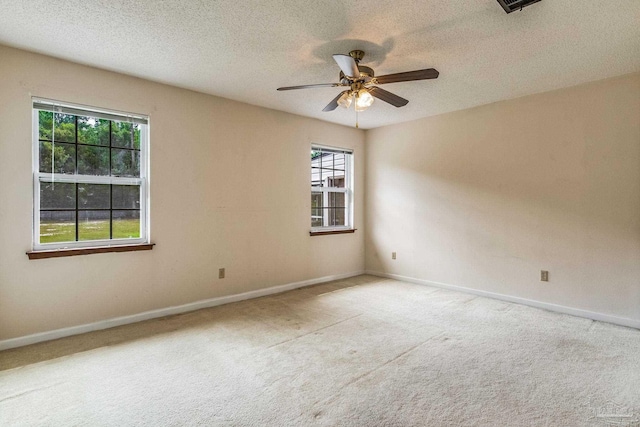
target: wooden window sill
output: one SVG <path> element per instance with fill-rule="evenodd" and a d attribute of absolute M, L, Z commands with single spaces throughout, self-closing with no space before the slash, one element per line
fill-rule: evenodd
<path fill-rule="evenodd" d="M 341 230 L 336 230 L 316 231 L 310 231 L 310 236 L 332 235 L 335 234 L 348 234 L 353 233 L 358 229 L 339 229 Z"/>
<path fill-rule="evenodd" d="M 51 258 L 93 254 L 99 253 L 120 252 L 151 250 L 153 249 L 154 243 L 148 244 L 137 244 L 116 246 L 94 247 L 81 248 L 61 249 L 46 250 L 30 251 L 26 253 L 30 260 L 37 259 Z"/>

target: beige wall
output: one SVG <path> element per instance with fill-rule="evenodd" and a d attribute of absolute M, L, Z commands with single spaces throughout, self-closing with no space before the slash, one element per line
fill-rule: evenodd
<path fill-rule="evenodd" d="M 640 319 L 640 73 L 557 91 L 525 97 L 378 129 L 367 132 L 366 239 L 366 268 L 370 270 L 520 297 L 633 319 Z M 539 282 L 540 269 L 550 270 L 550 283 Z M 391 261 L 391 251 L 397 251 L 397 261 Z"/>
<path fill-rule="evenodd" d="M 310 237 L 309 150 L 312 142 L 355 149 L 356 227 L 363 228 L 364 132 L 357 130 L 146 81 L 0 46 L 0 275 L 0 340 L 271 286 L 363 270 L 364 237 L 362 230 L 350 235 Z M 150 252 L 115 253 L 29 261 L 24 253 L 31 248 L 32 207 L 31 138 L 31 95 L 87 105 L 149 114 L 151 126 L 151 236 L 157 246 Z M 227 278 L 217 280 L 217 269 L 225 266 Z"/>

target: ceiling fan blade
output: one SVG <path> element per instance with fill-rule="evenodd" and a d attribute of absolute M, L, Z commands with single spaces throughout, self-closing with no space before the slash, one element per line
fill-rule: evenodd
<path fill-rule="evenodd" d="M 349 55 L 339 54 L 334 54 L 333 58 L 341 69 L 345 76 L 353 78 L 357 78 L 360 77 L 360 72 L 358 68 L 357 64 L 353 57 Z"/>
<path fill-rule="evenodd" d="M 439 76 L 439 72 L 431 67 L 430 69 L 426 69 L 399 73 L 380 76 L 375 77 L 376 84 L 382 84 L 400 82 L 420 80 L 430 79 L 434 79 Z"/>
<path fill-rule="evenodd" d="M 348 90 L 345 90 L 337 95 L 337 96 L 322 110 L 326 112 L 335 110 L 338 106 L 338 99 L 344 94 L 348 92 Z"/>
<path fill-rule="evenodd" d="M 373 87 L 367 88 L 368 91 L 372 96 L 390 104 L 396 107 L 401 107 L 406 105 L 409 101 L 399 96 L 378 87 Z"/>
<path fill-rule="evenodd" d="M 335 87 L 346 86 L 340 83 L 328 83 L 326 84 L 322 84 L 302 85 L 298 86 L 282 87 L 276 89 L 279 91 L 293 90 L 302 89 L 316 88 L 327 87 Z"/>

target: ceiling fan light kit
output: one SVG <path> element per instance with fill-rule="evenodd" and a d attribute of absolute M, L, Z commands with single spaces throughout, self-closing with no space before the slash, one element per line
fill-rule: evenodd
<path fill-rule="evenodd" d="M 375 97 L 396 107 L 405 106 L 409 101 L 399 96 L 380 88 L 376 85 L 400 82 L 433 79 L 439 77 L 439 72 L 433 68 L 392 74 L 376 77 L 373 69 L 359 64 L 366 52 L 360 50 L 352 50 L 349 55 L 335 54 L 333 58 L 341 70 L 339 77 L 339 83 L 332 83 L 282 87 L 276 90 L 281 91 L 325 87 L 346 87 L 350 88 L 340 93 L 322 110 L 326 112 L 335 110 L 338 106 L 348 109 L 353 102 L 356 113 L 364 111 L 372 105 Z"/>
<path fill-rule="evenodd" d="M 355 106 L 355 110 L 360 112 L 365 110 L 373 104 L 374 100 L 373 96 L 364 88 L 353 94 L 356 99 Z"/>
<path fill-rule="evenodd" d="M 349 108 L 352 102 L 352 97 L 349 92 L 350 91 L 346 91 L 342 92 L 337 102 L 339 106 L 345 109 Z"/>

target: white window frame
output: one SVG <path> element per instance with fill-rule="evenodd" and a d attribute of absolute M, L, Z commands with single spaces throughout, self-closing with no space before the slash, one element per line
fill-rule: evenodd
<path fill-rule="evenodd" d="M 32 97 L 32 124 L 33 156 L 32 161 L 33 183 L 33 228 L 32 247 L 34 251 L 43 250 L 124 246 L 139 244 L 146 244 L 150 243 L 149 214 L 149 181 L 148 177 L 149 163 L 149 117 L 144 115 L 63 102 L 42 98 Z M 39 116 L 38 111 L 53 111 L 62 110 L 69 114 L 89 116 L 103 118 L 114 121 L 133 122 L 142 124 L 140 135 L 140 177 L 121 177 L 88 175 L 43 173 L 39 172 Z M 125 185 L 135 185 L 140 187 L 140 237 L 125 239 L 108 239 L 47 243 L 40 243 L 40 186 L 41 182 L 79 183 Z M 52 109 L 36 108 L 36 104 L 48 106 Z"/>
<path fill-rule="evenodd" d="M 315 187 L 311 186 L 311 194 L 318 193 L 323 193 L 323 206 L 328 206 L 329 193 L 345 193 L 345 226 L 335 226 L 327 225 L 311 227 L 311 232 L 330 231 L 350 230 L 354 229 L 354 165 L 354 152 L 352 149 L 316 144 L 311 144 L 310 150 L 323 150 L 327 152 L 332 152 L 348 154 L 345 158 L 345 183 L 344 187 Z M 328 216 L 325 216 L 325 223 L 328 223 Z"/>

